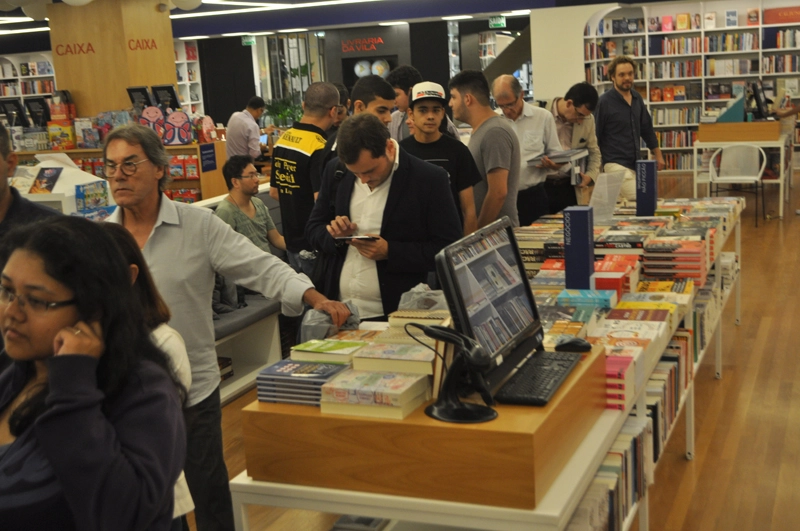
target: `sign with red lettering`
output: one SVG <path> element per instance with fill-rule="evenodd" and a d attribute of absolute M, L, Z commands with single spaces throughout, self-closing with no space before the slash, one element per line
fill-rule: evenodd
<path fill-rule="evenodd" d="M 378 50 L 377 46 L 385 44 L 381 37 L 370 37 L 371 38 L 343 39 L 341 42 L 342 53 L 362 52 L 369 51 L 376 51 Z"/>
<path fill-rule="evenodd" d="M 154 50 L 158 49 L 155 39 L 128 39 L 128 46 L 129 50 L 135 51 L 142 50 Z"/>
<path fill-rule="evenodd" d="M 59 44 L 55 48 L 56 54 L 60 56 L 73 55 L 85 55 L 90 53 L 94 54 L 95 51 L 91 42 L 86 42 L 82 43 Z"/>

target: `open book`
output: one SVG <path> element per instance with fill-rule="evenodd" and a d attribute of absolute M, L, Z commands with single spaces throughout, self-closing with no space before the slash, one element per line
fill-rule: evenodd
<path fill-rule="evenodd" d="M 537 166 L 541 164 L 544 157 L 548 157 L 553 162 L 557 164 L 567 164 L 559 169 L 559 173 L 570 175 L 571 184 L 576 185 L 580 184 L 582 180 L 580 173 L 585 171 L 588 154 L 588 150 L 584 148 L 578 148 L 549 154 L 544 153 L 527 161 L 528 166 Z"/>

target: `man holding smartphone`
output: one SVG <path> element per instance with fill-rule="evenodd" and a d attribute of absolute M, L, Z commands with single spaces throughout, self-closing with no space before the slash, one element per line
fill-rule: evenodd
<path fill-rule="evenodd" d="M 338 299 L 355 303 L 362 319 L 380 320 L 397 309 L 402 293 L 427 280 L 427 274 L 435 269 L 434 257 L 443 247 L 461 238 L 462 230 L 446 172 L 407 154 L 390 135 L 384 124 L 372 114 L 364 113 L 347 119 L 339 129 L 337 153 L 346 171 L 342 172 L 335 160 L 329 163 L 323 176 L 320 193 L 306 228 L 306 239 L 318 250 L 330 256 L 323 291 Z"/>

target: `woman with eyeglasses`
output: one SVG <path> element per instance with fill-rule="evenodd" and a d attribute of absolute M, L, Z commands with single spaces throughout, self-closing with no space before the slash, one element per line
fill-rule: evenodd
<path fill-rule="evenodd" d="M 181 409 L 180 384 L 174 380 L 164 353 L 154 345 L 139 302 L 131 284 L 131 270 L 116 244 L 99 225 L 80 218 L 60 217 L 10 232 L 0 244 L 0 327 L 11 364 L 0 375 L 0 527 L 4 530 L 27 529 L 138 529 L 169 530 L 173 513 L 173 489 L 185 459 L 185 433 Z"/>

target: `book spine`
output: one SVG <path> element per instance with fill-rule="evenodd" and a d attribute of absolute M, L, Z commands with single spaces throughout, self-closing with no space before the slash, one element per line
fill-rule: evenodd
<path fill-rule="evenodd" d="M 564 211 L 564 232 L 565 284 L 568 289 L 594 289 L 593 283 L 594 263 L 593 226 L 593 208 L 583 206 L 567 207 Z"/>
<path fill-rule="evenodd" d="M 657 162 L 652 160 L 636 160 L 636 216 L 654 216 L 657 204 L 658 189 L 657 188 Z"/>

